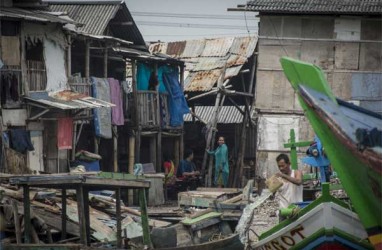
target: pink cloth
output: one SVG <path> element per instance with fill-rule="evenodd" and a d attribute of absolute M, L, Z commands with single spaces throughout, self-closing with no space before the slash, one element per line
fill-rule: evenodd
<path fill-rule="evenodd" d="M 58 118 L 57 139 L 58 150 L 59 149 L 72 149 L 73 129 L 73 120 L 70 116 L 65 118 Z"/>
<path fill-rule="evenodd" d="M 115 125 L 124 125 L 124 119 L 123 108 L 122 95 L 121 88 L 118 80 L 117 80 L 113 78 L 108 78 L 109 85 L 110 87 L 110 91 L 111 103 L 115 104 L 116 106 L 112 108 L 112 124 Z"/>

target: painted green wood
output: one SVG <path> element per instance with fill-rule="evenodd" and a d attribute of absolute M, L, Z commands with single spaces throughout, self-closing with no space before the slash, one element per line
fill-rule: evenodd
<path fill-rule="evenodd" d="M 356 245 L 361 249 L 374 249 L 374 248 L 369 242 L 365 240 L 359 241 L 360 240 L 355 240 L 353 236 L 348 234 L 347 233 L 337 229 L 326 229 L 322 228 L 322 229 L 307 237 L 302 241 L 291 248 L 290 249 L 290 250 L 294 250 L 303 249 L 310 243 L 317 239 L 318 238 L 323 236 L 332 237 L 336 235 L 342 238 L 347 240 L 352 243 Z"/>
<path fill-rule="evenodd" d="M 380 198 L 377 197 L 382 191 L 382 185 L 381 174 L 371 169 L 365 164 L 336 138 L 336 136 L 330 127 L 320 119 L 313 109 L 309 107 L 299 93 L 299 85 L 303 85 L 325 94 L 336 104 L 338 104 L 326 81 L 323 73 L 317 66 L 286 57 L 282 57 L 281 62 L 285 74 L 292 86 L 297 91 L 300 103 L 315 132 L 325 146 L 325 149 L 334 169 L 338 174 L 342 184 L 353 203 L 354 207 L 366 229 L 379 228 L 382 226 L 382 207 Z"/>
<path fill-rule="evenodd" d="M 327 202 L 332 202 L 343 207 L 347 209 L 349 208 L 348 204 L 347 204 L 340 200 L 335 198 L 336 197 L 331 196 L 329 190 L 330 190 L 329 185 L 328 183 L 323 183 L 322 186 L 322 195 L 314 201 L 308 205 L 299 212 L 298 217 L 300 217 L 304 215 L 322 203 Z M 286 219 L 274 227 L 260 235 L 259 239 L 261 240 L 275 233 L 288 225 L 293 222 L 297 220 L 295 219 Z"/>
<path fill-rule="evenodd" d="M 138 176 L 136 176 L 132 174 L 123 173 L 105 172 L 101 172 L 97 174 L 99 177 L 115 179 L 116 180 L 129 180 L 144 179 L 144 177 Z"/>
<path fill-rule="evenodd" d="M 152 247 L 152 245 L 150 235 L 148 219 L 147 207 L 145 190 L 143 189 L 139 189 L 139 200 L 141 211 L 141 218 L 143 234 L 143 243 L 150 248 Z"/>
<path fill-rule="evenodd" d="M 217 217 L 219 217 L 223 214 L 221 213 L 215 212 L 212 212 L 205 214 L 196 218 L 190 219 L 192 218 L 187 218 L 181 221 L 182 224 L 187 225 L 191 225 L 199 222 L 203 220 L 209 219 Z"/>
<path fill-rule="evenodd" d="M 305 141 L 297 142 L 295 140 L 295 134 L 294 129 L 291 129 L 290 132 L 290 138 L 288 143 L 284 144 L 284 148 L 290 148 L 291 152 L 290 154 L 291 162 L 292 169 L 296 170 L 298 169 L 297 160 L 297 147 L 304 147 L 308 146 L 313 142 L 309 141 Z"/>
<path fill-rule="evenodd" d="M 80 244 L 71 244 L 65 243 L 67 244 L 14 244 L 4 245 L 3 248 L 5 250 L 19 250 L 23 249 L 34 250 L 77 250 L 83 249 L 80 247 L 84 247 Z"/>

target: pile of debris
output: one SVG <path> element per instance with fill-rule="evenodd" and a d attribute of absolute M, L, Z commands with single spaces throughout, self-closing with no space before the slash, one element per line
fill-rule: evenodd
<path fill-rule="evenodd" d="M 31 220 L 30 226 L 31 243 L 37 244 L 68 243 L 76 244 L 80 242 L 80 221 L 76 196 L 76 192 L 71 190 L 66 190 L 66 199 L 61 196 L 61 190 L 41 188 L 29 188 L 29 197 L 31 208 L 30 216 Z M 92 246 L 103 246 L 116 244 L 117 236 L 116 201 L 113 197 L 113 192 L 109 191 L 104 193 L 100 192 L 95 193 L 89 192 L 89 208 L 90 234 Z M 24 234 L 25 227 L 24 215 L 23 190 L 17 186 L 2 182 L 0 186 L 0 216 L 1 226 L 0 245 L 15 244 L 25 243 Z M 123 238 L 127 239 L 142 236 L 141 215 L 140 211 L 124 205 L 121 200 L 121 224 Z M 171 222 L 155 219 L 148 219 L 150 228 L 157 228 L 169 226 Z M 62 211 L 64 198 L 66 205 L 66 223 L 62 223 Z"/>

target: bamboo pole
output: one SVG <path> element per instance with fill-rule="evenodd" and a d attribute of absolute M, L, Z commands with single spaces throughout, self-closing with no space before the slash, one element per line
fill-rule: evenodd
<path fill-rule="evenodd" d="M 243 118 L 242 128 L 240 142 L 240 146 L 238 154 L 238 158 L 236 164 L 236 169 L 239 171 L 235 171 L 236 174 L 233 185 L 235 187 L 241 187 L 242 184 L 244 159 L 245 151 L 247 125 L 250 118 L 251 119 L 250 115 L 250 111 L 246 112 Z M 248 89 L 248 93 L 252 94 L 253 90 L 255 73 L 256 69 L 256 56 L 253 57 L 253 62 L 251 70 L 250 83 L 250 85 Z M 249 101 L 247 97 L 246 100 L 246 109 L 253 109 L 252 108 L 254 101 L 254 97 L 251 104 L 251 107 L 247 107 L 249 106 Z"/>
<path fill-rule="evenodd" d="M 144 189 L 139 189 L 139 200 L 141 211 L 141 219 L 143 235 L 143 244 L 149 248 L 150 250 L 152 247 L 152 243 L 151 243 L 149 227 L 147 209 L 146 200 L 145 193 L 146 193 Z"/>
<path fill-rule="evenodd" d="M 212 142 L 213 136 L 213 131 L 216 130 L 216 127 L 218 116 L 220 101 L 222 95 L 220 91 L 218 91 L 215 103 L 213 116 L 210 122 L 209 121 L 210 127 L 210 131 L 209 129 L 208 134 L 206 142 L 206 149 L 211 149 Z M 211 169 L 208 169 L 208 173 L 206 175 L 206 167 L 207 163 L 208 155 L 207 151 L 205 151 L 203 159 L 202 168 L 202 175 L 205 175 L 205 186 L 211 187 L 211 180 L 212 174 L 210 170 Z M 223 70 L 222 74 L 218 81 L 218 85 L 217 88 L 220 89 L 223 85 L 226 67 L 224 67 Z"/>
<path fill-rule="evenodd" d="M 71 35 L 69 34 L 67 34 L 68 45 L 67 52 L 67 76 L 70 77 L 71 75 L 71 59 L 72 61 L 71 46 L 72 42 L 71 39 Z"/>
<path fill-rule="evenodd" d="M 112 126 L 113 142 L 113 168 L 114 172 L 118 172 L 118 130 L 116 125 L 114 125 Z"/>

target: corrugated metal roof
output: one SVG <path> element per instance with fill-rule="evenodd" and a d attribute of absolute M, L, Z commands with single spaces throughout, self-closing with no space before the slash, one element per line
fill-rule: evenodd
<path fill-rule="evenodd" d="M 228 37 L 230 38 L 211 39 L 207 40 L 206 43 L 205 47 L 201 55 L 203 57 L 210 57 L 212 56 L 223 57 L 227 55 L 233 43 L 234 38 L 232 37 Z"/>
<path fill-rule="evenodd" d="M 98 35 L 106 35 L 105 30 L 109 22 L 115 15 L 119 8 L 119 4 L 85 4 L 87 5 L 79 4 L 50 4 L 50 10 L 58 12 L 65 12 L 71 18 L 79 23 L 84 24 L 82 27 L 78 27 L 78 31 L 89 34 Z"/>
<path fill-rule="evenodd" d="M 96 35 L 107 35 L 116 37 L 124 40 L 131 41 L 136 45 L 146 47 L 144 40 L 125 3 L 120 1 L 92 1 L 84 3 L 80 1 L 45 1 L 49 3 L 49 7 L 51 11 L 60 12 L 66 12 L 70 18 L 84 25 L 77 29 L 81 32 Z M 132 25 L 118 25 L 123 22 L 127 23 L 131 21 Z"/>
<path fill-rule="evenodd" d="M 251 37 L 235 37 L 184 41 L 167 43 L 157 43 L 150 45 L 150 52 L 154 54 L 157 53 L 163 53 L 164 50 L 169 55 L 185 62 L 185 91 L 209 91 L 216 83 L 223 71 L 224 66 L 226 66 L 225 78 L 227 79 L 237 75 L 242 67 L 254 53 L 257 42 L 257 36 L 253 36 Z"/>
<path fill-rule="evenodd" d="M 245 10 L 272 13 L 294 13 L 329 14 L 369 14 L 382 15 L 382 0 L 346 0 L 342 1 L 324 0 L 255 0 L 253 1 L 248 1 Z"/>
<path fill-rule="evenodd" d="M 187 41 L 185 48 L 181 56 L 179 57 L 184 58 L 192 58 L 199 57 L 203 51 L 204 50 L 206 41 L 204 40 L 189 40 L 191 41 Z"/>
<path fill-rule="evenodd" d="M 211 89 L 217 81 L 221 75 L 222 71 L 221 69 L 214 69 L 216 70 L 204 71 L 190 72 L 185 80 L 184 85 L 184 90 L 187 91 L 207 91 Z"/>
<path fill-rule="evenodd" d="M 29 96 L 24 97 L 25 100 L 45 105 L 51 107 L 63 110 L 85 109 L 89 109 L 103 107 L 112 107 L 116 105 L 106 102 L 102 100 L 91 97 L 81 94 L 75 92 L 67 91 L 63 91 L 56 93 L 49 93 L 45 91 L 41 91 L 37 92 L 30 92 Z"/>
<path fill-rule="evenodd" d="M 229 124 L 238 123 L 242 123 L 243 119 L 243 116 L 237 108 L 233 106 L 222 106 L 219 115 L 218 119 L 218 123 Z M 207 122 L 210 121 L 211 117 L 213 117 L 214 107 L 215 106 L 195 106 L 195 114 L 199 116 L 202 120 Z M 191 122 L 192 120 L 192 116 L 191 114 L 188 114 L 184 115 L 184 121 L 187 122 Z M 244 106 L 240 106 L 241 109 L 244 110 Z"/>
<path fill-rule="evenodd" d="M 1 7 L 0 13 L 0 17 L 4 17 L 11 18 L 27 20 L 41 22 L 62 23 L 62 24 L 71 23 L 76 23 L 76 22 L 66 19 L 58 17 L 52 13 L 47 12 L 38 10 L 34 10 L 14 8 Z"/>

